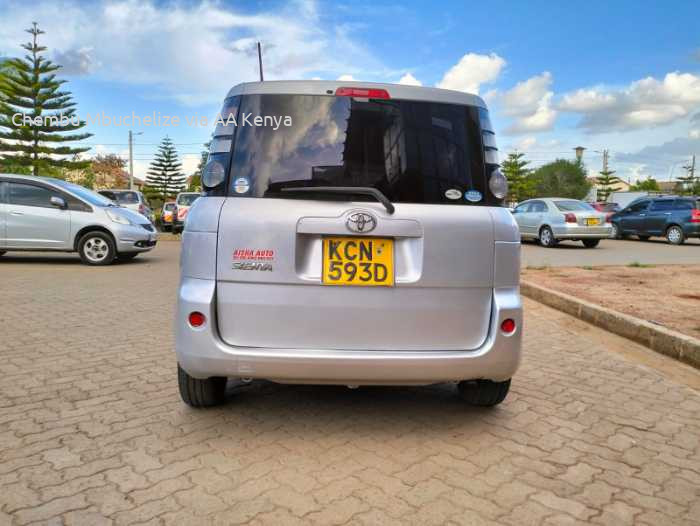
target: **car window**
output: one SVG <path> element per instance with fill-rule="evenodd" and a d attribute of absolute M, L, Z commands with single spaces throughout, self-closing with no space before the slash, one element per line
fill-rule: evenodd
<path fill-rule="evenodd" d="M 200 194 L 180 194 L 177 199 L 177 204 L 183 206 L 189 206 L 193 204 L 196 199 L 200 197 Z"/>
<path fill-rule="evenodd" d="M 51 208 L 50 198 L 54 195 L 58 195 L 57 192 L 53 192 L 44 187 L 35 185 L 11 182 L 9 185 L 9 203 L 17 205 L 25 206 L 42 207 Z"/>
<path fill-rule="evenodd" d="M 592 211 L 596 209 L 589 204 L 581 201 L 571 200 L 565 201 L 554 201 L 555 206 L 561 211 L 567 212 L 584 211 Z"/>
<path fill-rule="evenodd" d="M 547 208 L 545 203 L 541 201 L 535 201 L 533 202 L 532 202 L 530 207 L 529 212 L 539 213 L 546 212 Z"/>
<path fill-rule="evenodd" d="M 171 211 L 175 209 L 175 204 L 173 203 L 166 203 L 164 206 L 164 210 L 169 211 Z"/>
<path fill-rule="evenodd" d="M 133 191 L 126 191 L 122 192 L 115 192 L 116 201 L 120 204 L 139 204 L 140 202 L 138 193 Z"/>
<path fill-rule="evenodd" d="M 674 205 L 674 201 L 666 199 L 667 200 L 656 200 L 652 202 L 651 211 L 665 211 L 673 209 Z"/>
<path fill-rule="evenodd" d="M 649 202 L 650 201 L 646 200 L 645 201 L 641 201 L 630 205 L 629 210 L 631 212 L 639 212 L 645 210 L 648 206 Z"/>
<path fill-rule="evenodd" d="M 691 210 L 695 208 L 695 204 L 692 200 L 686 199 L 679 199 L 674 202 L 673 209 L 678 210 Z"/>
<path fill-rule="evenodd" d="M 523 213 L 527 212 L 529 208 L 531 203 L 527 202 L 517 206 L 514 210 L 515 213 Z"/>

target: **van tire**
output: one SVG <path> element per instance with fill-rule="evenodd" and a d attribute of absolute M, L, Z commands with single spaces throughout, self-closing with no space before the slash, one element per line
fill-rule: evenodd
<path fill-rule="evenodd" d="M 205 379 L 198 379 L 191 376 L 181 368 L 178 363 L 178 380 L 179 390 L 182 400 L 191 407 L 198 408 L 209 407 L 222 404 L 225 400 L 225 390 L 227 381 L 227 377 L 212 377 Z"/>
<path fill-rule="evenodd" d="M 471 405 L 478 406 L 494 406 L 502 402 L 508 394 L 511 381 L 510 379 L 503 382 L 495 382 L 488 380 L 478 379 L 480 380 L 462 381 L 458 383 L 458 390 L 462 399 Z"/>
<path fill-rule="evenodd" d="M 111 235 L 104 232 L 95 230 L 85 233 L 80 239 L 78 243 L 78 253 L 83 263 L 92 266 L 99 266 L 108 265 L 112 263 L 116 256 L 116 250 L 114 241 Z"/>
<path fill-rule="evenodd" d="M 587 248 L 593 248 L 597 247 L 600 241 L 600 239 L 583 239 L 582 241 L 583 245 Z"/>
<path fill-rule="evenodd" d="M 671 225 L 666 232 L 666 238 L 668 243 L 676 245 L 682 245 L 685 241 L 685 235 L 682 228 L 677 225 Z"/>
<path fill-rule="evenodd" d="M 557 245 L 557 241 L 554 236 L 553 232 L 549 226 L 543 226 L 540 230 L 538 239 L 540 244 L 544 247 L 548 248 L 552 248 Z"/>

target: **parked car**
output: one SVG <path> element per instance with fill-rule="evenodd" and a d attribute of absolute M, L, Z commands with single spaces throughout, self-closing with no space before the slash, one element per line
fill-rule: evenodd
<path fill-rule="evenodd" d="M 182 192 L 177 195 L 176 200 L 176 207 L 175 218 L 172 229 L 173 233 L 178 233 L 182 232 L 187 215 L 191 207 L 194 203 L 202 194 L 199 192 Z"/>
<path fill-rule="evenodd" d="M 0 256 L 9 251 L 47 251 L 78 252 L 83 263 L 90 265 L 107 265 L 115 259 L 128 260 L 155 247 L 157 239 L 155 229 L 147 219 L 134 211 L 120 207 L 106 197 L 85 188 L 59 179 L 9 174 L 0 174 Z"/>
<path fill-rule="evenodd" d="M 643 198 L 633 202 L 629 206 L 612 216 L 611 221 L 613 230 L 612 236 L 620 240 L 632 234 L 645 241 L 651 237 L 658 236 L 665 237 L 670 244 L 681 245 L 687 238 L 700 237 L 700 197 L 686 197 L 668 196 L 656 198 Z"/>
<path fill-rule="evenodd" d="M 559 241 L 566 240 L 580 241 L 588 248 L 595 248 L 601 240 L 611 235 L 611 227 L 606 221 L 605 213 L 599 212 L 589 204 L 582 201 L 564 198 L 540 198 L 526 201 L 518 205 L 513 213 L 520 229 L 521 239 L 533 239 L 538 241 L 542 246 L 550 248 L 556 246 Z"/>
<path fill-rule="evenodd" d="M 328 81 L 280 81 L 242 84 L 230 90 L 221 115 L 259 114 L 289 116 L 290 127 L 243 127 L 218 123 L 202 178 L 205 193 L 190 210 L 183 236 L 175 341 L 180 394 L 185 403 L 198 408 L 223 402 L 227 377 L 265 379 L 285 383 L 360 385 L 455 383 L 466 402 L 490 407 L 505 399 L 521 353 L 522 307 L 519 291 L 520 243 L 517 226 L 504 204 L 508 184 L 499 169 L 493 129 L 483 99 L 461 92 L 414 86 Z"/>
<path fill-rule="evenodd" d="M 592 203 L 593 208 L 600 212 L 604 212 L 606 215 L 606 222 L 609 222 L 612 215 L 621 210 L 621 207 L 616 203 L 596 202 L 598 203 Z"/>
<path fill-rule="evenodd" d="M 164 231 L 172 231 L 176 216 L 177 212 L 177 206 L 175 202 L 165 202 L 162 208 L 160 217 L 161 227 Z"/>
<path fill-rule="evenodd" d="M 127 208 L 139 213 L 150 220 L 152 224 L 155 223 L 155 216 L 146 198 L 141 192 L 132 190 L 113 190 L 100 190 L 98 193 L 110 199 L 122 207 Z"/>

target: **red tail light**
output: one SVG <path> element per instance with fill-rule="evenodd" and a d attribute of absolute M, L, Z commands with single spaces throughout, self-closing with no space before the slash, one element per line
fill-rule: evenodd
<path fill-rule="evenodd" d="M 691 213 L 691 217 L 690 222 L 695 223 L 700 223 L 700 210 L 696 209 L 693 209 Z"/>
<path fill-rule="evenodd" d="M 206 317 L 203 313 L 195 311 L 190 313 L 188 319 L 189 322 L 192 327 L 197 328 L 203 326 L 206 321 Z"/>
<path fill-rule="evenodd" d="M 340 87 L 336 89 L 335 96 L 345 96 L 376 99 L 391 99 L 389 94 L 385 89 L 365 88 Z"/>
<path fill-rule="evenodd" d="M 502 322 L 501 327 L 501 329 L 503 333 L 508 334 L 512 334 L 516 329 L 516 324 L 514 320 L 512 319 L 506 319 Z"/>
<path fill-rule="evenodd" d="M 565 221 L 568 223 L 577 223 L 577 220 L 575 214 L 571 213 L 566 213 L 565 216 Z"/>

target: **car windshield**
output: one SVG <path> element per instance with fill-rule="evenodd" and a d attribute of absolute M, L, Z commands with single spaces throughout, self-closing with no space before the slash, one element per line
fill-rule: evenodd
<path fill-rule="evenodd" d="M 554 203 L 557 208 L 561 211 L 569 212 L 584 211 L 596 211 L 590 204 L 580 201 L 570 200 L 568 201 L 555 201 Z"/>
<path fill-rule="evenodd" d="M 182 194 L 178 196 L 177 200 L 177 204 L 183 206 L 189 206 L 193 204 L 195 200 L 199 198 L 201 194 Z"/>
<path fill-rule="evenodd" d="M 175 203 L 166 203 L 164 206 L 164 210 L 168 211 L 172 211 L 175 207 Z"/>
<path fill-rule="evenodd" d="M 53 183 L 74 194 L 90 204 L 97 206 L 112 206 L 115 204 L 110 199 L 98 193 L 81 186 L 61 180 L 57 180 Z"/>
<path fill-rule="evenodd" d="M 477 107 L 432 102 L 307 95 L 247 95 L 242 97 L 230 171 L 229 196 L 319 199 L 333 199 L 329 194 L 282 192 L 283 188 L 313 186 L 373 187 L 378 189 L 392 202 L 420 203 L 487 204 L 486 173 L 498 163 L 494 138 L 486 110 Z M 265 116 L 290 116 L 291 126 L 248 126 L 241 119 L 244 115 Z"/>
<path fill-rule="evenodd" d="M 118 204 L 139 204 L 140 200 L 137 192 L 131 191 L 122 191 L 120 192 L 113 192 L 115 196 L 116 200 Z"/>

